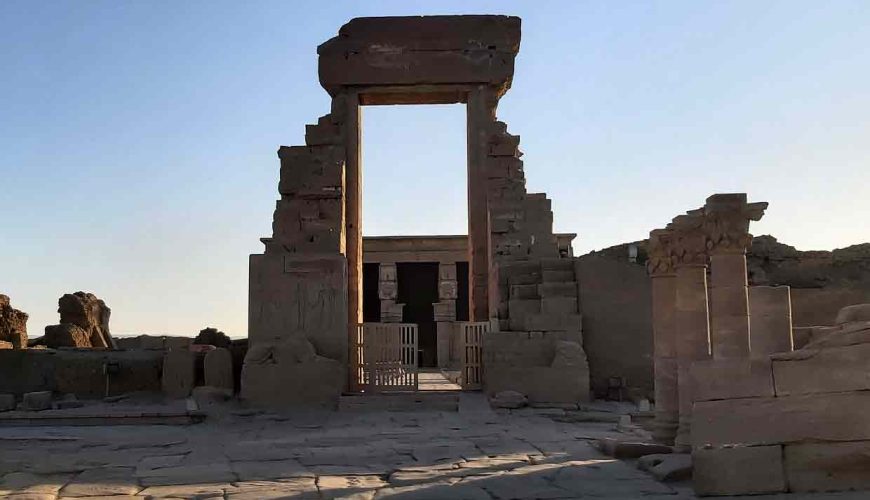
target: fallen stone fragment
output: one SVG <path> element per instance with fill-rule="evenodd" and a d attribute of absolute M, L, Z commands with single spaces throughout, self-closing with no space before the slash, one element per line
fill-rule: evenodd
<path fill-rule="evenodd" d="M 648 443 L 619 441 L 615 439 L 608 438 L 600 439 L 595 442 L 595 447 L 605 454 L 618 459 L 640 458 L 646 455 L 657 454 L 669 454 L 674 451 L 670 446 Z"/>
<path fill-rule="evenodd" d="M 652 454 L 643 456 L 638 459 L 638 468 L 650 473 L 658 480 L 663 482 L 680 481 L 692 478 L 692 458 L 690 454 Z"/>
<path fill-rule="evenodd" d="M 40 391 L 36 392 L 32 392 L 23 394 L 22 405 L 23 409 L 28 410 L 35 411 L 51 409 L 52 405 L 52 393 L 49 391 Z"/>
<path fill-rule="evenodd" d="M 498 408 L 515 409 L 525 407 L 528 403 L 528 398 L 523 394 L 519 392 L 511 390 L 505 390 L 494 395 L 490 402 L 493 407 Z"/>

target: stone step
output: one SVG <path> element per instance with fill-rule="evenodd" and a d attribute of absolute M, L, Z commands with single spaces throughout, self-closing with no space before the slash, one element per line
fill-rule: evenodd
<path fill-rule="evenodd" d="M 574 267 L 574 260 L 569 258 L 544 258 L 540 260 L 541 271 L 573 271 Z"/>
<path fill-rule="evenodd" d="M 419 391 L 415 392 L 397 392 L 370 394 L 346 394 L 341 396 L 339 402 L 339 411 L 358 412 L 377 412 L 381 411 L 402 412 L 425 411 L 441 411 L 454 412 L 458 411 L 460 391 Z"/>
<path fill-rule="evenodd" d="M 522 318 L 523 330 L 534 331 L 582 331 L 582 316 L 576 313 L 562 314 L 545 314 L 530 314 Z"/>

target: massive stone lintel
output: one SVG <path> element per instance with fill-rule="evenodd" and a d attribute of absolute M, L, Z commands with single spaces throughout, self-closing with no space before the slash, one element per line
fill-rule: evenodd
<path fill-rule="evenodd" d="M 341 27 L 338 35 L 318 47 L 320 83 L 334 97 L 345 87 L 359 87 L 383 85 L 400 86 L 467 84 L 483 84 L 497 88 L 500 95 L 510 87 L 514 68 L 514 60 L 519 48 L 521 20 L 517 17 L 484 15 L 388 17 L 356 18 Z M 444 92 L 431 88 L 432 93 L 444 99 Z M 395 92 L 395 100 L 401 101 L 403 92 Z"/>

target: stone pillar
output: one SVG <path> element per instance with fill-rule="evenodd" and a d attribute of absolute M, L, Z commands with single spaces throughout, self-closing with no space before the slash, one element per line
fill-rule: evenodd
<path fill-rule="evenodd" d="M 712 354 L 715 359 L 732 359 L 749 358 L 750 340 L 746 251 L 753 237 L 748 233 L 750 220 L 760 220 L 767 203 L 746 204 L 746 193 L 714 194 L 707 199 L 704 209 L 704 224 L 710 257 L 711 275 L 711 308 L 713 312 L 711 322 L 711 334 Z"/>
<path fill-rule="evenodd" d="M 345 216 L 347 275 L 348 339 L 354 339 L 356 334 L 356 325 L 362 322 L 363 287 L 362 272 L 363 265 L 362 220 L 362 170 L 361 109 L 358 93 L 349 92 L 334 99 L 340 107 L 343 103 L 346 108 L 344 132 L 345 136 L 344 144 L 346 152 L 345 177 Z"/>
<path fill-rule="evenodd" d="M 404 304 L 400 304 L 396 303 L 397 297 L 397 272 L 395 263 L 381 263 L 379 266 L 379 279 L 378 290 L 381 307 L 381 322 L 386 323 L 401 323 L 403 319 L 403 310 Z"/>
<path fill-rule="evenodd" d="M 654 342 L 655 423 L 652 436 L 659 442 L 666 444 L 673 444 L 677 432 L 679 415 L 677 342 L 675 320 L 676 278 L 673 262 L 673 252 L 671 248 L 673 233 L 666 230 L 655 230 L 650 233 L 648 252 L 649 256 L 648 269 L 651 279 L 652 301 L 652 318 Z"/>
<path fill-rule="evenodd" d="M 676 333 L 676 343 L 679 411 L 679 424 L 675 444 L 680 449 L 687 451 L 691 445 L 692 387 L 690 373 L 692 363 L 709 358 L 709 324 L 706 273 L 706 240 L 702 229 L 703 223 L 703 213 L 697 210 L 675 218 L 669 228 L 673 230 L 675 238 L 673 244 L 675 259 L 675 301 L 674 318 Z"/>
<path fill-rule="evenodd" d="M 762 359 L 774 353 L 792 351 L 793 347 L 791 306 L 790 297 L 790 286 L 756 286 L 749 289 L 750 325 L 750 354 L 752 358 Z"/>
<path fill-rule="evenodd" d="M 487 321 L 495 315 L 490 313 L 490 274 L 492 261 L 488 191 L 486 166 L 488 149 L 488 129 L 495 120 L 495 108 L 497 97 L 492 89 L 486 86 L 478 86 L 469 92 L 467 104 L 467 146 L 468 190 L 469 277 L 470 317 L 471 321 Z"/>
<path fill-rule="evenodd" d="M 433 304 L 434 314 L 434 320 L 436 321 L 437 361 L 438 366 L 442 368 L 450 366 L 451 362 L 451 344 L 453 340 L 456 320 L 456 300 L 458 296 L 458 286 L 455 263 L 440 263 L 438 288 L 439 294 L 439 302 Z"/>

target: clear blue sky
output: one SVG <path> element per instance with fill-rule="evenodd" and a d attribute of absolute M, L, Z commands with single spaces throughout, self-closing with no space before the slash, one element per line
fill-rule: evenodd
<path fill-rule="evenodd" d="M 209 324 L 237 336 L 246 332 L 247 255 L 263 249 L 257 238 L 269 235 L 277 189 L 279 145 L 303 144 L 304 126 L 329 110 L 329 99 L 316 80 L 316 46 L 334 35 L 342 24 L 356 16 L 501 12 L 523 17 L 523 36 L 513 87 L 500 103 L 499 116 L 521 138 L 529 190 L 547 192 L 553 201 L 556 230 L 581 233 L 575 245 L 579 253 L 641 238 L 682 211 L 699 206 L 711 192 L 747 191 L 753 200 L 772 203 L 764 220 L 752 229 L 803 249 L 830 249 L 870 240 L 870 1 L 474 2 L 115 1 L 3 1 L 0 6 L 0 289 L 29 314 L 32 337 L 57 320 L 56 301 L 62 293 L 84 290 L 96 293 L 112 307 L 114 332 L 192 335 Z M 365 198 L 365 234 L 463 233 L 466 227 L 464 111 L 461 106 L 364 109 Z"/>

